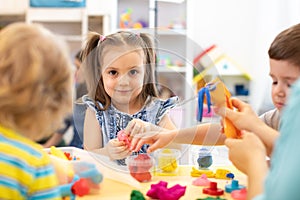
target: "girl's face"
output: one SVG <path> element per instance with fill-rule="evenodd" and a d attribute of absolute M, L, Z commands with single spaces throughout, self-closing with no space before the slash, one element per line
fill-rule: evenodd
<path fill-rule="evenodd" d="M 132 107 L 132 105 L 140 105 L 139 102 L 136 102 L 138 96 L 142 91 L 144 76 L 145 75 L 144 58 L 142 51 L 131 51 L 125 54 L 115 53 L 109 54 L 108 52 L 103 61 L 104 68 L 102 72 L 104 88 L 107 93 L 111 98 L 113 105 L 120 110 L 124 110 L 120 108 L 129 109 L 129 106 Z"/>
<path fill-rule="evenodd" d="M 275 107 L 279 110 L 281 110 L 285 105 L 289 95 L 291 85 L 300 77 L 300 67 L 294 65 L 287 61 L 270 59 L 270 75 L 272 79 L 272 100 Z"/>

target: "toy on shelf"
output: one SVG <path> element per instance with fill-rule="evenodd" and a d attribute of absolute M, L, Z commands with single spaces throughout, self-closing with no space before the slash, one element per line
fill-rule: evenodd
<path fill-rule="evenodd" d="M 202 121 L 203 109 L 203 104 L 207 103 L 206 104 L 208 108 L 208 113 L 211 112 L 211 106 L 213 105 L 219 107 L 226 107 L 232 109 L 233 109 L 232 103 L 231 103 L 230 99 L 231 95 L 229 91 L 226 87 L 225 84 L 219 79 L 217 78 L 212 81 L 208 83 L 205 87 L 201 88 L 198 93 L 198 121 Z M 224 130 L 224 134 L 229 138 L 239 138 L 241 135 L 240 131 L 226 118 L 223 118 L 222 121 Z"/>
<path fill-rule="evenodd" d="M 120 16 L 120 20 L 119 24 L 120 28 L 124 29 L 131 28 L 139 29 L 143 28 L 148 27 L 148 26 L 147 22 L 143 20 L 139 20 L 135 22 L 133 22 L 131 17 L 133 12 L 132 8 L 128 8 L 123 11 L 123 12 Z"/>
<path fill-rule="evenodd" d="M 82 196 L 86 195 L 90 193 L 92 189 L 99 189 L 99 184 L 102 182 L 103 178 L 102 174 L 98 171 L 95 165 L 91 163 L 80 161 L 70 161 L 64 152 L 57 148 L 53 146 L 50 149 L 49 153 L 52 157 L 52 161 L 59 180 L 60 186 L 59 186 L 62 198 L 69 198 L 72 200 L 76 198 L 76 196 Z"/>
<path fill-rule="evenodd" d="M 123 13 L 120 16 L 120 25 L 119 23 L 120 28 L 130 28 L 132 22 L 131 19 L 132 9 L 130 8 L 126 8 L 128 9 L 125 9 Z"/>

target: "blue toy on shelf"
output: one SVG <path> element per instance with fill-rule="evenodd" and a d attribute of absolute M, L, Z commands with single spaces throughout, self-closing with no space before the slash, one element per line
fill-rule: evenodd
<path fill-rule="evenodd" d="M 59 8 L 72 7 L 86 7 L 86 0 L 30 0 L 30 7 L 55 7 Z"/>

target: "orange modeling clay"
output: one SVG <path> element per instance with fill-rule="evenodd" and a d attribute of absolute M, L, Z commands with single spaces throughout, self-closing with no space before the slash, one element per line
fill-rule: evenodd
<path fill-rule="evenodd" d="M 203 108 L 203 103 L 206 103 L 208 107 L 208 112 L 212 112 L 211 111 L 210 105 L 214 105 L 218 107 L 224 107 L 224 106 L 228 108 L 233 109 L 232 103 L 231 103 L 230 99 L 231 95 L 229 91 L 222 81 L 220 79 L 216 78 L 216 79 L 209 83 L 204 87 L 199 90 L 198 95 L 198 108 L 199 106 L 198 120 L 200 121 L 202 120 Z M 224 134 L 225 134 L 227 138 L 239 138 L 241 134 L 239 130 L 235 127 L 229 119 L 223 117 L 222 121 L 224 130 Z"/>

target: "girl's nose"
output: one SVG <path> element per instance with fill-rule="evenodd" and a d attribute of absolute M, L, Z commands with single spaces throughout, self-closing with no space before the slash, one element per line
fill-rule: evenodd
<path fill-rule="evenodd" d="M 122 85 L 128 85 L 130 80 L 130 77 L 126 74 L 124 75 L 122 75 L 119 79 L 119 84 Z"/>

